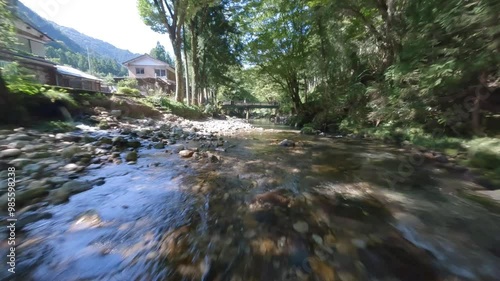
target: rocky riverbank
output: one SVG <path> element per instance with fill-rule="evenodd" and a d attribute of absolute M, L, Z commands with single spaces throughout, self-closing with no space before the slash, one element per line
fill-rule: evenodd
<path fill-rule="evenodd" d="M 59 204 L 68 201 L 71 195 L 88 190 L 105 182 L 106 178 L 97 178 L 90 180 L 80 180 L 89 170 L 98 169 L 106 165 L 133 165 L 140 161 L 142 150 L 162 150 L 170 154 L 177 154 L 181 157 L 214 162 L 221 160 L 217 154 L 226 150 L 229 145 L 224 137 L 238 132 L 251 130 L 253 126 L 240 119 L 191 121 L 166 113 L 162 119 L 135 119 L 124 117 L 119 109 L 110 111 L 98 107 L 94 109 L 95 114 L 87 117 L 83 122 L 91 125 L 80 124 L 75 131 L 54 134 L 26 128 L 0 131 L 0 208 L 3 212 L 7 207 L 7 169 L 13 166 L 16 170 L 16 210 L 20 220 L 19 227 L 38 219 L 46 218 L 49 214 L 36 214 L 32 211 L 48 204 Z"/>

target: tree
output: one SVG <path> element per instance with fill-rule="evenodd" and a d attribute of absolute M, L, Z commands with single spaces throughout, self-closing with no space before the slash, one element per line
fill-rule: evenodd
<path fill-rule="evenodd" d="M 247 60 L 259 67 L 264 75 L 268 75 L 272 80 L 283 88 L 289 95 L 293 103 L 296 112 L 301 112 L 303 103 L 301 99 L 301 82 L 305 73 L 308 54 L 308 48 L 309 34 L 311 29 L 310 22 L 310 9 L 304 5 L 304 1 L 294 0 L 290 1 L 280 0 L 276 1 L 272 0 L 253 4 L 248 7 L 249 16 L 247 25 L 252 36 L 248 38 Z"/>
<path fill-rule="evenodd" d="M 0 0 L 0 49 L 7 49 L 11 48 L 13 44 L 16 44 L 15 31 L 15 27 L 12 18 L 12 14 L 10 10 L 12 7 L 9 6 L 7 0 Z M 7 85 L 2 75 L 2 70 L 0 67 L 0 112 L 2 112 L 1 120 L 6 120 L 9 110 L 9 97 Z"/>
<path fill-rule="evenodd" d="M 156 59 L 163 61 L 169 64 L 170 65 L 174 65 L 173 59 L 171 57 L 167 51 L 166 51 L 164 46 L 158 41 L 156 46 L 150 51 L 150 55 Z"/>
<path fill-rule="evenodd" d="M 184 88 L 183 79 L 184 75 L 183 71 L 182 52 L 182 38 L 181 33 L 183 25 L 186 19 L 189 4 L 189 0 L 138 0 L 138 5 L 139 13 L 145 23 L 154 31 L 168 34 L 174 50 L 175 59 L 176 81 L 176 101 L 182 101 L 184 97 Z"/>

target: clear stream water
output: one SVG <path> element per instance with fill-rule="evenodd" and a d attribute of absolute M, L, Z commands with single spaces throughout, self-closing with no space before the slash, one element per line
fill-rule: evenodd
<path fill-rule="evenodd" d="M 45 207 L 38 211 L 51 213 L 53 217 L 29 224 L 19 238 L 17 274 L 15 280 L 125 280 L 264 280 L 426 280 L 500 280 L 500 217 L 457 196 L 457 190 L 470 184 L 457 175 L 405 154 L 399 148 L 369 141 L 299 135 L 296 131 L 259 130 L 227 139 L 230 149 L 220 153 L 222 162 L 185 160 L 160 150 L 140 148 L 138 165 L 111 164 L 89 172 L 83 179 L 106 178 L 105 184 L 71 197 L 67 204 Z M 284 139 L 295 140 L 296 147 L 282 147 L 277 144 Z"/>

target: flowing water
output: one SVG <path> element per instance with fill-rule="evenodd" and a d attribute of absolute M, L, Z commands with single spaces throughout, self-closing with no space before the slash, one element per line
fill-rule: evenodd
<path fill-rule="evenodd" d="M 17 280 L 260 280 L 486 280 L 500 280 L 500 217 L 457 196 L 457 190 L 470 185 L 458 175 L 444 170 L 420 158 L 405 154 L 401 149 L 375 142 L 301 135 L 293 131 L 259 130 L 228 139 L 231 148 L 220 154 L 222 161 L 217 163 L 181 159 L 164 151 L 141 149 L 138 165 L 110 165 L 90 172 L 85 178 L 106 177 L 105 184 L 74 196 L 66 204 L 46 207 L 38 211 L 51 213 L 53 217 L 28 225 L 20 238 Z M 295 147 L 283 147 L 278 144 L 283 138 L 295 141 Z"/>

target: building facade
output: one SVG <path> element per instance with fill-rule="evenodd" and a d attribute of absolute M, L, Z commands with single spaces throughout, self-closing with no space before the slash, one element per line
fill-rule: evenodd
<path fill-rule="evenodd" d="M 123 63 L 124 66 L 128 69 L 129 77 L 138 78 L 162 78 L 168 80 L 170 82 L 175 84 L 175 72 L 174 68 L 167 63 L 156 59 L 151 56 L 146 54 L 140 56 Z"/>

